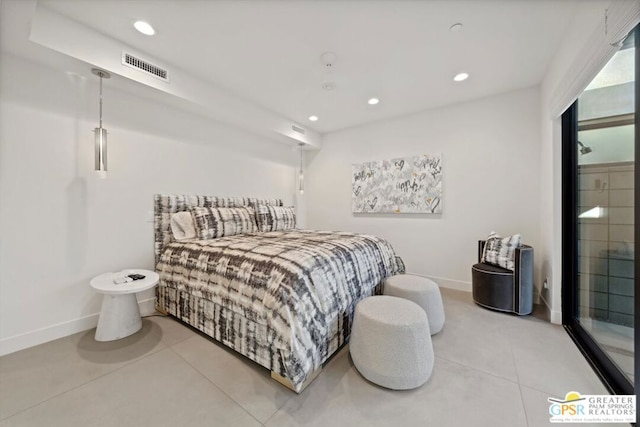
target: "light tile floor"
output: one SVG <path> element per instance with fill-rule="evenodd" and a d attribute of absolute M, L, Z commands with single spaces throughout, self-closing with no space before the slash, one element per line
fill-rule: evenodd
<path fill-rule="evenodd" d="M 268 371 L 170 318 L 152 317 L 144 319 L 142 331 L 116 342 L 100 343 L 93 340 L 93 329 L 0 358 L 0 427 L 17 426 L 137 426 L 397 426 L 550 426 L 547 397 L 563 398 L 569 390 L 585 394 L 607 394 L 605 389 L 563 329 L 532 316 L 520 317 L 489 311 L 473 304 L 469 293 L 442 289 L 446 316 L 445 328 L 433 340 L 436 359 L 433 374 L 425 386 L 409 391 L 391 391 L 369 383 L 354 369 L 346 346 L 327 365 L 319 377 L 302 393 L 297 395 L 270 379 Z"/>

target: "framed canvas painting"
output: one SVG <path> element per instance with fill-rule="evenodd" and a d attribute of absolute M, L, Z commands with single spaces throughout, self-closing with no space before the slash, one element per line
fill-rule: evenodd
<path fill-rule="evenodd" d="M 425 154 L 416 156 L 369 162 L 353 165 L 352 190 L 352 212 L 357 213 L 424 213 L 437 214 L 442 213 L 442 180 L 443 174 L 441 153 L 435 154 Z"/>

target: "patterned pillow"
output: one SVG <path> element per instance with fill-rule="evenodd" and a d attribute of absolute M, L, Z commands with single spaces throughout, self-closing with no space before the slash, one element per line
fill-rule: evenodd
<path fill-rule="evenodd" d="M 265 232 L 295 229 L 296 225 L 295 207 L 268 206 L 261 205 L 256 207 L 256 215 L 259 231 Z"/>
<path fill-rule="evenodd" d="M 250 207 L 216 208 L 211 207 L 189 207 L 194 220 L 196 231 L 196 237 L 200 239 L 210 239 L 246 233 L 252 233 L 257 231 L 254 209 Z"/>
<path fill-rule="evenodd" d="M 486 263 L 493 264 L 512 271 L 515 269 L 515 250 L 520 244 L 522 235 L 518 234 L 502 238 L 496 233 L 492 231 L 486 241 L 481 261 Z"/>

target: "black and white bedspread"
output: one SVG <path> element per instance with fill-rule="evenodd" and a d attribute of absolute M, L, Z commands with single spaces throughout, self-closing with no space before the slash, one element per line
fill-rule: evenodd
<path fill-rule="evenodd" d="M 307 375 L 320 367 L 322 363 L 335 349 L 331 342 L 340 316 L 352 313 L 356 303 L 367 296 L 388 277 L 404 271 L 404 266 L 389 243 L 379 237 L 342 232 L 292 230 L 288 231 L 248 234 L 209 240 L 194 240 L 170 243 L 161 255 L 157 268 L 162 285 L 182 290 L 211 301 L 235 312 L 254 322 L 267 325 L 273 336 L 268 338 L 282 354 L 288 377 L 297 389 L 303 383 Z"/>

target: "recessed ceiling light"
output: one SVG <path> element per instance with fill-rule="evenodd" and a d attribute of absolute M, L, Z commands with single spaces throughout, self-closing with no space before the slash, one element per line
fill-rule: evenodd
<path fill-rule="evenodd" d="M 461 30 L 463 26 L 461 23 L 456 23 L 452 25 L 449 30 L 452 32 L 456 32 Z"/>
<path fill-rule="evenodd" d="M 150 36 L 155 34 L 155 29 L 148 23 L 144 21 L 135 21 L 133 25 L 136 29 L 138 31 L 143 34 L 148 35 Z"/>
<path fill-rule="evenodd" d="M 377 98 L 371 98 L 367 101 L 369 105 L 375 105 L 379 103 L 379 99 Z"/>
<path fill-rule="evenodd" d="M 308 120 L 309 118 L 309 120 L 314 122 L 318 120 L 318 117 L 314 115 L 310 116 L 309 116 Z"/>
<path fill-rule="evenodd" d="M 454 76 L 453 80 L 457 82 L 460 82 L 465 80 L 470 76 L 468 75 L 470 74 L 462 72 L 464 73 L 460 73 Z"/>

